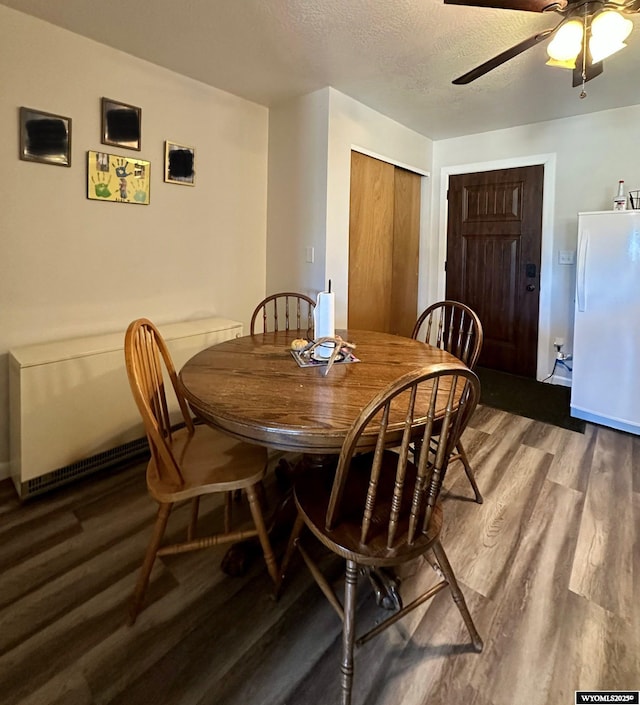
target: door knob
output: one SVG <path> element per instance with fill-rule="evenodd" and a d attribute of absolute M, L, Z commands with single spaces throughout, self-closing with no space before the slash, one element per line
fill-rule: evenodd
<path fill-rule="evenodd" d="M 535 285 L 531 284 L 529 284 L 526 286 L 526 290 L 530 292 L 534 291 L 535 289 Z"/>

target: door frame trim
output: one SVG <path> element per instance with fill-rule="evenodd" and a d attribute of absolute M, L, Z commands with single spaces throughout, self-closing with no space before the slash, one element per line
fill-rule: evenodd
<path fill-rule="evenodd" d="M 440 262 L 444 263 L 446 256 L 448 214 L 447 193 L 449 186 L 449 176 L 538 165 L 544 165 L 542 217 L 539 314 L 538 319 L 538 339 L 536 369 L 536 378 L 539 382 L 546 377 L 551 347 L 551 325 L 554 203 L 555 199 L 556 165 L 556 153 L 548 153 L 507 159 L 442 167 L 440 174 L 440 229 L 438 239 Z M 445 294 L 445 273 L 442 265 L 438 279 L 438 297 L 443 300 Z"/>
<path fill-rule="evenodd" d="M 372 158 L 391 164 L 395 166 L 417 174 L 423 177 L 430 177 L 430 172 L 424 170 L 415 166 L 404 163 L 356 145 L 351 145 L 351 150 Z"/>

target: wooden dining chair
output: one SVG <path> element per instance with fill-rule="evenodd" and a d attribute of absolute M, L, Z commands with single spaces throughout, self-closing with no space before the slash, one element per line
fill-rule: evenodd
<path fill-rule="evenodd" d="M 284 330 L 299 330 L 305 333 L 313 328 L 313 314 L 316 304 L 310 297 L 300 293 L 290 292 L 280 292 L 268 296 L 259 303 L 253 312 L 250 324 L 250 334 L 253 335 L 260 332 L 264 332 Z"/>
<path fill-rule="evenodd" d="M 482 348 L 483 338 L 482 324 L 477 314 L 468 306 L 457 301 L 445 300 L 433 304 L 423 311 L 416 321 L 411 337 L 433 345 L 454 355 L 472 369 L 475 367 Z M 474 492 L 476 502 L 482 505 L 483 499 L 478 487 L 471 465 L 461 440 L 459 440 L 449 462 L 458 460 L 462 462 L 466 476 Z"/>
<path fill-rule="evenodd" d="M 479 381 L 473 372 L 462 366 L 435 370 L 431 367 L 406 374 L 374 397 L 354 422 L 344 441 L 334 479 L 325 472 L 305 473 L 297 479 L 294 489 L 297 516 L 282 565 L 283 580 L 296 549 L 300 552 L 312 575 L 343 622 L 341 681 L 342 705 L 350 704 L 354 667 L 354 647 L 363 644 L 447 586 L 468 630 L 474 649 L 481 652 L 483 646 L 439 539 L 443 518 L 439 496 L 449 457 L 479 399 Z M 356 639 L 355 630 L 357 577 L 360 568 L 385 569 L 411 561 L 424 555 L 443 580 Z M 302 532 L 305 527 L 328 549 L 346 560 L 345 594 L 343 604 L 304 546 Z M 421 441 L 418 462 L 411 461 L 409 447 L 417 432 Z M 356 452 L 365 435 L 372 452 Z M 431 440 L 438 430 L 437 452 L 433 454 Z M 416 431 L 416 421 L 425 424 Z"/>
<path fill-rule="evenodd" d="M 167 346 L 154 324 L 146 319 L 137 319 L 130 324 L 126 333 L 124 349 L 127 373 L 132 392 L 143 421 L 151 453 L 146 475 L 148 492 L 159 505 L 155 524 L 134 592 L 129 614 L 129 622 L 133 625 L 141 608 L 156 557 L 212 547 L 223 543 L 234 542 L 257 536 L 263 551 L 269 574 L 276 586 L 280 579 L 261 508 L 259 487 L 266 469 L 266 449 L 240 442 L 204 424 L 194 424 Z M 225 493 L 224 530 L 213 535 L 197 537 L 196 532 L 200 497 L 216 493 Z M 191 500 L 191 517 L 186 539 L 182 542 L 162 544 L 170 513 L 174 504 L 185 500 Z M 231 494 L 239 490 L 246 492 L 254 526 L 232 531 Z M 169 409 L 170 388 L 179 406 L 178 419 L 171 419 Z"/>

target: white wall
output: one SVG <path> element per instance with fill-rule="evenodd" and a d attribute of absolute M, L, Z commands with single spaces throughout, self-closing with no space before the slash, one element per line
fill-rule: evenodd
<path fill-rule="evenodd" d="M 0 148 L 2 205 L 0 215 L 0 476 L 6 473 L 8 454 L 7 349 L 28 343 L 123 330 L 132 318 L 144 315 L 162 323 L 217 314 L 244 322 L 246 328 L 255 303 L 265 294 L 268 130 L 268 110 L 7 8 L 0 5 L 0 64 L 3 68 L 0 96 Z M 86 150 L 99 150 L 151 161 L 151 200 L 148 206 L 88 200 L 86 196 Z M 72 118 L 72 166 L 68 168 L 21 161 L 18 157 L 18 106 L 25 106 Z M 104 96 L 142 107 L 142 148 L 141 152 L 100 145 L 100 98 Z M 165 139 L 196 147 L 196 184 L 194 188 L 162 182 Z"/>
<path fill-rule="evenodd" d="M 271 109 L 269 117 L 269 131 L 267 273 L 267 292 L 296 291 L 313 295 L 323 289 L 325 270 L 325 235 L 326 231 L 328 115 L 329 89 L 325 89 L 294 99 Z M 313 262 L 307 262 L 307 248 L 313 248 Z"/>
<path fill-rule="evenodd" d="M 640 105 L 554 121 L 435 142 L 432 175 L 433 198 L 440 201 L 446 185 L 442 181 L 448 174 L 487 169 L 500 167 L 501 162 L 526 164 L 540 160 L 532 157 L 539 155 L 548 160 L 548 167 L 554 171 L 553 193 L 545 192 L 545 200 L 552 203 L 547 231 L 543 236 L 543 249 L 540 334 L 545 350 L 540 350 L 538 377 L 549 375 L 553 366 L 553 337 L 563 337 L 567 341 L 565 351 L 572 351 L 575 266 L 558 264 L 559 251 L 575 251 L 577 239 L 577 212 L 610 209 L 618 180 L 625 179 L 627 189 L 640 189 L 640 141 L 633 138 L 640 120 Z M 444 294 L 443 262 L 446 254 L 446 208 L 433 208 L 432 235 L 439 240 L 438 255 L 428 262 L 421 260 L 429 280 L 438 282 L 437 297 Z"/>
<path fill-rule="evenodd" d="M 325 287 L 329 278 L 336 296 L 336 326 L 345 327 L 347 319 L 350 173 L 351 150 L 355 149 L 424 174 L 429 171 L 432 155 L 432 141 L 331 88 L 327 88 L 270 110 L 269 196 L 267 290 L 271 292 L 292 288 L 314 295 Z M 421 247 L 429 247 L 428 217 L 431 191 L 426 183 L 423 187 Z M 314 264 L 305 262 L 307 246 L 315 248 Z"/>

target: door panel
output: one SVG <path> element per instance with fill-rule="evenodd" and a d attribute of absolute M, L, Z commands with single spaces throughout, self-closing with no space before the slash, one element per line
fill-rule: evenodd
<path fill-rule="evenodd" d="M 419 255 L 420 197 L 421 179 L 419 175 L 357 152 L 352 152 L 351 174 L 348 313 L 348 327 L 372 330 L 410 336 L 417 316 L 417 298 Z"/>
<path fill-rule="evenodd" d="M 477 312 L 483 324 L 484 342 L 479 365 L 530 377 L 536 374 L 541 246 L 543 165 L 530 167 L 451 176 L 449 184 L 446 297 L 464 302 Z"/>
<path fill-rule="evenodd" d="M 352 151 L 351 176 L 349 261 L 348 327 L 387 332 L 390 322 L 393 249 L 394 205 L 394 165 Z"/>
<path fill-rule="evenodd" d="M 394 222 L 390 326 L 387 332 L 410 337 L 417 318 L 417 302 L 419 254 L 420 198 L 421 176 L 396 166 L 394 173 Z"/>
<path fill-rule="evenodd" d="M 472 307 L 479 314 L 484 327 L 491 332 L 495 344 L 506 345 L 515 338 L 514 322 L 515 318 L 514 301 L 516 297 L 516 268 L 513 264 L 517 257 L 517 242 L 512 239 L 489 238 L 483 239 L 477 238 L 464 241 L 466 252 L 464 257 L 465 265 L 463 287 L 466 296 L 475 301 L 482 299 L 482 304 Z M 503 276 L 487 280 L 486 270 L 502 272 Z"/>

